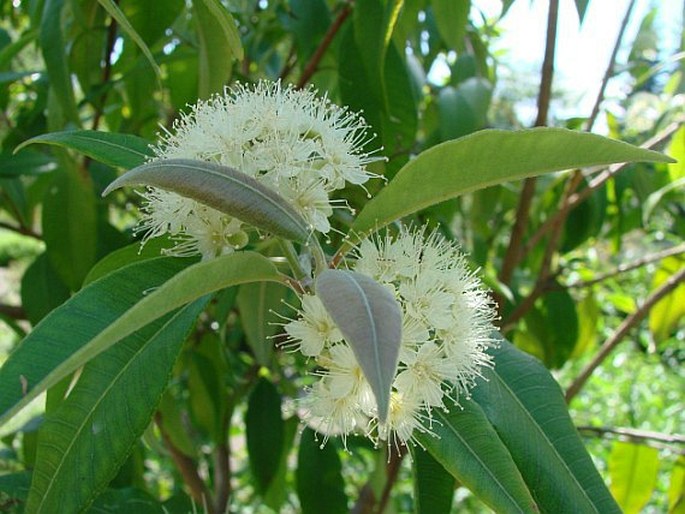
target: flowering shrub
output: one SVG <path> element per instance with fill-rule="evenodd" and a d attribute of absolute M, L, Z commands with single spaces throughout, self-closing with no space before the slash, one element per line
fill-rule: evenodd
<path fill-rule="evenodd" d="M 492 357 L 485 350 L 496 342 L 493 338 L 495 310 L 479 279 L 468 268 L 465 259 L 456 246 L 434 232 L 426 236 L 426 230 L 401 228 L 398 235 L 368 238 L 360 243 L 350 263 L 351 269 L 372 278 L 391 291 L 399 304 L 402 314 L 402 337 L 397 373 L 393 382 L 387 423 L 378 424 L 377 408 L 373 395 L 353 352 L 317 297 L 309 294 L 303 297 L 300 318 L 285 325 L 290 345 L 297 347 L 306 357 L 314 357 L 321 370 L 317 372 L 321 377 L 309 392 L 306 400 L 307 416 L 316 428 L 326 434 L 346 434 L 356 430 L 386 440 L 395 436 L 399 444 L 410 442 L 414 430 L 430 432 L 432 408 L 448 409 L 459 405 L 459 398 L 469 397 L 483 366 L 492 366 Z"/>
<path fill-rule="evenodd" d="M 363 118 L 320 97 L 312 89 L 300 90 L 274 82 L 262 81 L 253 86 L 238 85 L 193 106 L 190 112 L 176 120 L 171 131 L 164 134 L 160 143 L 154 147 L 155 159 L 192 159 L 217 163 L 240 171 L 278 192 L 300 213 L 313 230 L 326 234 L 331 228 L 329 220 L 336 202 L 330 198 L 333 192 L 344 188 L 347 183 L 361 185 L 374 175 L 366 170 L 365 165 L 378 159 L 363 150 L 368 141 L 367 126 Z M 201 255 L 206 259 L 229 253 L 246 245 L 248 238 L 241 221 L 193 200 L 159 188 L 151 187 L 143 195 L 143 215 L 137 230 L 144 233 L 143 241 L 168 234 L 177 242 L 167 253 L 180 256 Z"/>

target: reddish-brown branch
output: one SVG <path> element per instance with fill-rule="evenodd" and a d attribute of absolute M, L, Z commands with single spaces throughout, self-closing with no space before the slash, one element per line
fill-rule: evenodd
<path fill-rule="evenodd" d="M 26 313 L 22 306 L 17 306 L 4 304 L 0 304 L 0 315 L 5 316 L 11 319 L 16 320 L 23 320 L 27 319 Z"/>
<path fill-rule="evenodd" d="M 323 56 L 341 27 L 352 11 L 350 4 L 346 3 L 341 9 L 336 18 L 332 23 L 309 61 L 304 68 L 302 75 L 297 83 L 297 88 L 303 88 L 309 81 L 316 71 Z"/>
<path fill-rule="evenodd" d="M 613 76 L 616 58 L 622 42 L 624 33 L 629 21 L 635 2 L 635 0 L 631 0 L 628 6 L 618 33 L 616 40 L 610 59 L 591 113 L 586 124 L 586 131 L 591 131 L 598 115 L 601 104 L 603 100 L 607 84 L 610 78 Z"/>
<path fill-rule="evenodd" d="M 528 222 L 536 185 L 536 177 L 525 179 L 521 193 L 515 219 L 507 249 L 499 275 L 500 282 L 504 284 L 509 285 L 516 267 L 520 260 L 524 237 Z M 543 126 L 547 124 L 553 78 L 559 4 L 558 0 L 550 0 L 546 38 L 545 53 L 542 66 L 540 87 L 537 102 L 537 114 L 534 126 Z M 495 295 L 495 301 L 501 311 L 504 298 L 500 295 Z"/>
<path fill-rule="evenodd" d="M 42 241 L 42 236 L 31 229 L 27 227 L 21 226 L 17 226 L 7 223 L 3 221 L 0 221 L 0 228 L 12 231 L 22 235 L 28 236 Z"/>
<path fill-rule="evenodd" d="M 685 267 L 672 276 L 651 294 L 650 294 L 642 305 L 634 312 L 624 319 L 612 336 L 603 343 L 598 352 L 574 380 L 567 390 L 565 396 L 567 402 L 571 401 L 582 388 L 596 368 L 600 365 L 609 354 L 621 341 L 635 325 L 636 325 L 647 315 L 652 307 L 660 300 L 676 288 L 681 283 L 685 280 Z"/>
<path fill-rule="evenodd" d="M 179 449 L 173 443 L 163 427 L 161 414 L 158 412 L 155 416 L 155 421 L 160 431 L 165 446 L 168 450 L 173 461 L 181 475 L 186 485 L 193 500 L 206 509 L 209 514 L 215 514 L 214 507 L 206 485 L 199 475 L 196 463 L 192 458 L 186 455 Z"/>
<path fill-rule="evenodd" d="M 117 27 L 116 18 L 110 17 L 110 22 L 108 26 L 106 46 L 105 49 L 104 60 L 105 64 L 103 68 L 101 84 L 102 82 L 103 92 L 100 97 L 93 117 L 92 130 L 97 130 L 103 113 L 108 93 L 108 89 L 107 84 L 110 80 L 112 67 L 112 54 L 114 50 L 114 46 L 116 41 Z M 119 0 L 115 0 L 115 4 L 119 4 Z"/>

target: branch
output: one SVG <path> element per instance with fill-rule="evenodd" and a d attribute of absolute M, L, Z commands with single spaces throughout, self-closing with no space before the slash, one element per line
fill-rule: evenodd
<path fill-rule="evenodd" d="M 0 304 L 0 315 L 5 316 L 11 319 L 16 320 L 23 320 L 27 319 L 26 312 L 22 306 L 17 306 L 4 304 Z"/>
<path fill-rule="evenodd" d="M 651 254 L 627 264 L 622 264 L 612 271 L 602 274 L 590 280 L 582 281 L 580 280 L 569 283 L 566 287 L 571 288 L 583 288 L 592 286 L 605 280 L 626 272 L 633 270 L 668 257 L 685 253 L 685 242 L 662 251 Z"/>
<path fill-rule="evenodd" d="M 648 442 L 655 441 L 659 443 L 663 443 L 681 445 L 685 445 L 685 436 L 677 434 L 665 434 L 657 432 L 641 430 L 630 428 L 598 427 L 592 426 L 578 426 L 577 431 L 599 436 L 612 435 L 638 442 Z M 685 449 L 677 448 L 673 448 L 673 446 L 668 446 L 668 448 L 681 454 L 685 454 Z"/>
<path fill-rule="evenodd" d="M 527 227 L 532 200 L 535 192 L 536 177 L 525 179 L 523 186 L 509 243 L 499 275 L 499 281 L 508 286 L 512 278 L 514 269 L 520 260 L 524 234 Z M 546 126 L 551 97 L 552 81 L 553 77 L 559 3 L 559 0 L 550 0 L 545 51 L 541 74 L 541 82 L 537 102 L 537 114 L 534 126 Z M 495 301 L 500 310 L 504 302 L 500 295 L 495 295 Z"/>
<path fill-rule="evenodd" d="M 199 475 L 196 464 L 192 458 L 186 455 L 174 445 L 169 436 L 164 429 L 161 415 L 158 411 L 155 415 L 155 421 L 161 433 L 164 443 L 168 450 L 185 483 L 188 487 L 190 494 L 194 501 L 203 506 L 209 514 L 215 514 L 208 490 L 204 482 Z"/>
<path fill-rule="evenodd" d="M 394 485 L 397 480 L 403 459 L 407 453 L 407 449 L 405 445 L 400 447 L 392 447 L 390 454 L 390 458 L 386 467 L 386 482 L 382 492 L 377 512 L 382 514 L 385 510 L 390 499 L 390 494 Z"/>
<path fill-rule="evenodd" d="M 650 310 L 657 302 L 676 288 L 679 284 L 685 280 L 685 266 L 679 272 L 673 275 L 657 289 L 649 295 L 642 306 L 626 318 L 619 326 L 615 333 L 603 343 L 599 351 L 591 361 L 586 366 L 567 389 L 565 396 L 567 403 L 571 401 L 585 384 L 593 372 L 628 333 L 637 324 L 647 315 Z"/>
<path fill-rule="evenodd" d="M 589 118 L 587 119 L 586 131 L 590 132 L 599 113 L 600 106 L 604 98 L 604 95 L 608 81 L 613 75 L 617 55 L 620 48 L 625 30 L 628 24 L 635 1 L 636 0 L 631 0 L 628 6 L 618 33 L 614 47 L 604 76 L 597 96 Z"/>
<path fill-rule="evenodd" d="M 342 8 L 324 36 L 311 58 L 304 68 L 302 75 L 297 83 L 297 88 L 303 88 L 309 81 L 317 69 L 320 62 L 335 36 L 351 12 L 350 4 L 346 3 Z"/>
<path fill-rule="evenodd" d="M 93 117 L 92 130 L 97 130 L 103 113 L 108 91 L 106 85 L 111 76 L 112 62 L 112 54 L 114 50 L 114 46 L 116 41 L 117 25 L 116 18 L 110 17 L 110 22 L 108 26 L 107 38 L 104 58 L 105 64 L 103 70 L 101 83 L 102 83 L 104 89 L 101 95 Z M 114 0 L 115 4 L 119 4 L 119 0 Z"/>
<path fill-rule="evenodd" d="M 42 241 L 42 236 L 34 231 L 30 228 L 22 226 L 17 226 L 7 223 L 3 221 L 0 221 L 0 227 L 17 233 L 23 235 L 31 237 Z"/>

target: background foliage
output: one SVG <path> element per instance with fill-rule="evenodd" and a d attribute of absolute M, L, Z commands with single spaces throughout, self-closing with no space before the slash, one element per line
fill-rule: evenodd
<path fill-rule="evenodd" d="M 489 19 L 466 0 L 381 1 L 273 0 L 167 0 L 0 0 L 0 252 L 3 294 L 1 307 L 3 352 L 9 352 L 40 320 L 91 281 L 136 260 L 137 292 L 120 284 L 122 299 L 156 284 L 151 270 L 171 276 L 183 267 L 166 258 L 148 259 L 159 251 L 152 242 L 139 257 L 131 234 L 136 196 L 115 195 L 102 199 L 99 195 L 120 171 L 140 164 L 156 134 L 197 98 L 206 98 L 236 80 L 280 79 L 303 86 L 311 84 L 336 102 L 363 111 L 390 161 L 375 170 L 390 178 L 415 155 L 438 144 L 488 127 L 521 128 L 521 105 L 536 101 L 537 124 L 587 130 L 601 124 L 611 137 L 665 152 L 679 160 L 678 164 L 642 163 L 558 174 L 482 189 L 411 214 L 416 223 L 429 222 L 462 245 L 498 296 L 504 335 L 552 369 L 567 394 L 573 419 L 619 505 L 626 512 L 685 512 L 685 465 L 682 361 L 685 357 L 683 260 L 685 131 L 682 120 L 685 73 L 683 46 L 673 55 L 660 48 L 657 6 L 647 13 L 633 42 L 619 37 L 617 46 L 628 50 L 626 59 L 607 62 L 607 80 L 620 80 L 626 90 L 604 103 L 602 87 L 595 110 L 582 118 L 564 119 L 549 103 L 566 101 L 552 85 L 551 67 L 544 67 L 531 94 L 500 78 L 510 64 L 505 53 L 494 53 L 501 18 Z M 194 498 L 200 510 L 223 511 L 226 505 L 317 512 L 324 497 L 327 511 L 345 512 L 355 503 L 366 512 L 386 500 L 388 511 L 433 510 L 439 504 L 479 513 L 487 507 L 438 473 L 444 497 L 428 498 L 412 487 L 408 462 L 387 461 L 362 440 L 351 440 L 348 454 L 333 440 L 321 451 L 310 430 L 300 432 L 291 411 L 305 365 L 269 343 L 278 328 L 249 313 L 292 315 L 288 290 L 274 281 L 223 289 L 185 338 L 205 298 L 146 327 L 148 339 L 174 340 L 183 347 L 177 363 L 171 351 L 139 356 L 134 336 L 116 358 L 172 370 L 168 389 L 149 387 L 151 406 L 162 397 L 152 426 L 142 418 L 144 434 L 91 511 L 113 512 L 113 506 L 143 505 L 141 512 L 189 512 Z M 0 511 L 22 512 L 42 422 L 41 406 L 32 406 L 0 429 Z M 64 130 L 99 130 L 121 136 L 121 149 L 103 160 L 96 133 L 60 136 Z M 364 192 L 344 191 L 342 195 L 357 210 L 367 201 Z M 335 225 L 346 232 L 353 219 L 337 210 Z M 437 463 L 417 453 L 413 461 L 425 471 Z M 59 386 L 47 394 L 47 410 L 61 398 Z M 213 505 L 202 506 L 197 498 L 212 488 Z M 546 63 L 554 61 L 554 36 L 545 47 Z M 438 61 L 447 65 L 448 74 L 430 73 Z M 111 400 L 127 397 L 126 379 Z M 390 499 L 380 500 L 387 484 L 394 485 Z M 588 2 L 576 2 L 581 21 Z M 554 21 L 556 0 L 550 0 L 550 20 Z M 217 486 L 230 475 L 231 490 Z M 327 248 L 336 248 L 341 241 L 334 235 Z M 502 17 L 514 2 L 502 1 Z M 91 373 L 115 373 L 105 365 Z M 266 265 L 253 273 L 273 273 Z"/>

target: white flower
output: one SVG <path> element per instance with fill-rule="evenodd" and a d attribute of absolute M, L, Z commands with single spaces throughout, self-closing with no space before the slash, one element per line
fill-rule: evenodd
<path fill-rule="evenodd" d="M 337 433 L 364 432 L 373 439 L 404 444 L 413 439 L 413 431 L 430 432 L 431 408 L 445 409 L 458 403 L 461 396 L 468 398 L 483 368 L 492 366 L 492 357 L 485 351 L 496 343 L 493 337 L 495 311 L 487 293 L 475 273 L 468 269 L 466 261 L 455 244 L 447 241 L 435 232 L 425 235 L 425 229 L 401 229 L 396 236 L 384 235 L 362 241 L 358 246 L 350 266 L 355 271 L 372 277 L 394 294 L 402 310 L 402 339 L 397 373 L 393 382 L 388 418 L 384 424 L 379 423 L 375 400 L 351 349 L 341 337 L 333 342 L 332 337 L 316 338 L 316 330 L 299 336 L 285 325 L 291 340 L 300 345 L 305 355 L 316 355 L 321 385 L 311 390 L 305 401 L 309 408 L 305 420 L 312 423 L 311 413 L 317 413 L 315 428 L 319 430 L 327 408 L 335 413 L 329 424 Z M 311 327 L 313 296 L 304 296 L 300 320 L 291 323 L 308 323 Z M 338 418 L 344 410 L 353 420 L 347 425 Z M 319 301 L 320 316 L 324 316 L 325 309 Z"/>
<path fill-rule="evenodd" d="M 363 148 L 369 140 L 366 123 L 361 116 L 333 104 L 325 97 L 318 97 L 313 89 L 301 90 L 262 80 L 254 86 L 238 85 L 205 101 L 200 101 L 174 123 L 172 130 L 165 133 L 154 151 L 157 159 L 183 158 L 208 161 L 231 167 L 254 178 L 284 196 L 310 225 L 313 230 L 326 233 L 331 229 L 328 219 L 334 210 L 329 198 L 332 192 L 344 188 L 347 183 L 359 185 L 376 176 L 366 170 L 366 165 L 381 158 L 366 153 Z M 236 228 L 231 218 L 218 211 L 202 206 L 195 201 L 172 193 L 150 188 L 144 194 L 143 217 L 136 231 L 145 233 L 143 241 L 166 234 L 180 243 L 167 252 L 176 255 L 198 253 L 207 259 L 235 250 L 237 240 L 246 243 L 245 237 L 233 238 L 220 228 L 231 226 L 232 230 Z M 193 222 L 201 212 L 204 222 Z"/>
<path fill-rule="evenodd" d="M 305 356 L 314 357 L 320 355 L 326 343 L 335 343 L 341 341 L 343 337 L 338 328 L 328 314 L 320 300 L 315 295 L 304 295 L 302 299 L 302 308 L 299 319 L 291 321 L 283 326 L 289 337 L 288 343 L 293 343 Z"/>

